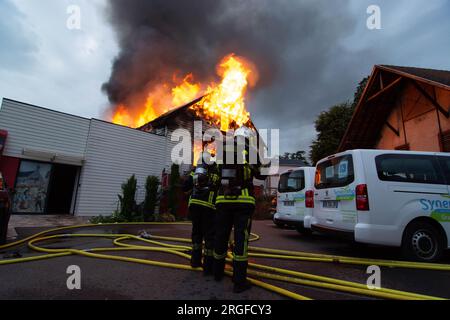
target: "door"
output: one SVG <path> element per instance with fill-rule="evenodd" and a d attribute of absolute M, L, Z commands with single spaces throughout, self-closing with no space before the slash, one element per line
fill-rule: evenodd
<path fill-rule="evenodd" d="M 320 226 L 341 231 L 353 232 L 357 219 L 357 215 L 355 201 L 355 183 L 354 163 L 352 154 L 346 154 L 344 155 L 329 159 L 319 163 L 316 169 L 314 218 L 317 224 Z"/>
<path fill-rule="evenodd" d="M 47 214 L 70 214 L 71 212 L 72 201 L 75 191 L 78 175 L 79 167 L 59 164 L 54 164 L 51 177 L 47 205 Z"/>

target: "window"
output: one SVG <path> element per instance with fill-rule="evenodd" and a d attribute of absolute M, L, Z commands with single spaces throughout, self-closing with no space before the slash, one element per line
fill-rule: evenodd
<path fill-rule="evenodd" d="M 44 212 L 52 165 L 48 164 L 30 161 L 22 161 L 20 167 L 18 175 L 16 179 L 15 192 L 12 211 L 16 213 L 42 213 Z"/>
<path fill-rule="evenodd" d="M 303 190 L 305 187 L 305 182 L 304 171 L 302 170 L 297 170 L 299 171 L 294 171 L 283 174 L 280 177 L 279 186 L 278 190 L 280 193 L 291 192 L 297 192 Z"/>
<path fill-rule="evenodd" d="M 353 160 L 351 155 L 345 155 L 345 156 L 334 158 L 321 163 L 317 166 L 315 182 L 315 188 L 320 189 L 331 188 L 347 186 L 354 181 L 354 175 Z"/>
<path fill-rule="evenodd" d="M 379 179 L 385 181 L 391 181 L 411 183 L 438 184 L 445 184 L 444 179 L 441 174 L 437 160 L 434 156 L 418 155 L 385 154 L 376 157 L 376 165 Z"/>
<path fill-rule="evenodd" d="M 450 157 L 441 156 L 439 157 L 438 157 L 443 171 L 446 176 L 447 184 L 450 185 Z"/>

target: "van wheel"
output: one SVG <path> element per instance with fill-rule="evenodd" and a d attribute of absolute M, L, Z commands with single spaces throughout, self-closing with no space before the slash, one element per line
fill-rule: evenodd
<path fill-rule="evenodd" d="M 425 262 L 431 262 L 438 261 L 442 256 L 444 248 L 444 239 L 438 229 L 431 224 L 426 222 L 417 221 L 410 224 L 405 231 L 402 243 L 402 254 L 407 259 Z"/>
<path fill-rule="evenodd" d="M 303 235 L 308 236 L 312 235 L 312 230 L 304 227 L 299 226 L 299 227 L 296 228 L 297 232 Z"/>

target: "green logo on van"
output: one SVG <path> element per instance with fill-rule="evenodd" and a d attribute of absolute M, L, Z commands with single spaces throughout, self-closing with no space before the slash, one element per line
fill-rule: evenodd
<path fill-rule="evenodd" d="M 336 196 L 336 200 L 354 200 L 355 198 L 355 191 L 350 189 L 350 187 L 346 187 L 338 190 L 334 190 L 334 192 Z"/>
<path fill-rule="evenodd" d="M 436 220 L 440 222 L 450 222 L 450 210 L 448 209 L 437 209 L 431 213 L 431 217 Z"/>

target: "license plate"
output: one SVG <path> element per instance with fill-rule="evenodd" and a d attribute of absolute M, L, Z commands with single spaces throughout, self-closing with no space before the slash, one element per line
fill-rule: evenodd
<path fill-rule="evenodd" d="M 323 201 L 323 208 L 336 209 L 338 208 L 338 205 L 339 201 L 333 200 L 326 200 L 328 201 Z"/>
<path fill-rule="evenodd" d="M 295 202 L 293 201 L 284 201 L 283 204 L 284 202 L 284 206 L 294 206 L 295 204 Z"/>

